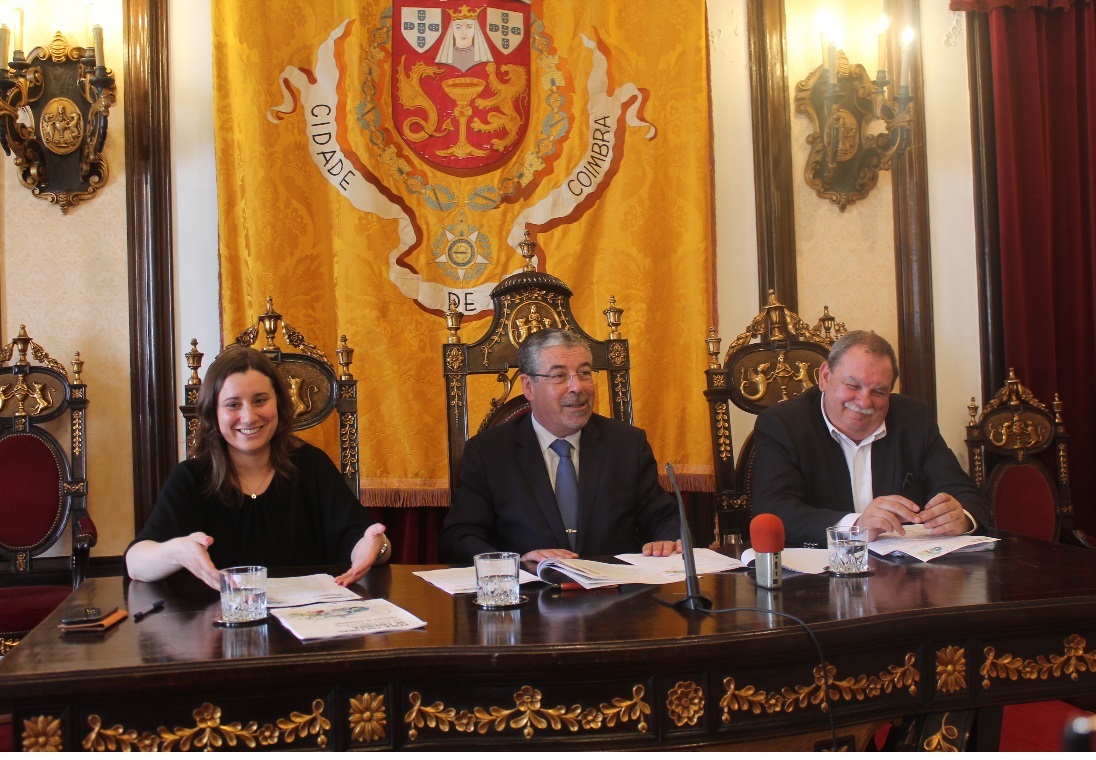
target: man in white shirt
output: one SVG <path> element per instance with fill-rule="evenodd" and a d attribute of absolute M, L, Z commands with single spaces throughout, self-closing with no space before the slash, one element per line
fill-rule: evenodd
<path fill-rule="evenodd" d="M 825 545 L 825 527 L 841 524 L 858 524 L 868 527 L 871 540 L 889 530 L 903 535 L 905 524 L 922 524 L 937 535 L 959 535 L 987 527 L 991 518 L 987 499 L 965 473 L 943 439 L 927 404 L 891 392 L 897 379 L 897 360 L 889 342 L 872 332 L 854 330 L 837 341 L 820 371 L 818 386 L 761 414 L 756 422 L 752 500 L 754 513 L 770 512 L 782 518 L 789 543 Z"/>

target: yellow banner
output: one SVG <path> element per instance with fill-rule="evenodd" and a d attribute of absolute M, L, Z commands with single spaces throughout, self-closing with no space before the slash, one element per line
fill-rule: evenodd
<path fill-rule="evenodd" d="M 684 487 L 711 489 L 711 455 L 703 379 L 706 328 L 714 319 L 714 251 L 711 186 L 711 141 L 705 0 L 668 6 L 644 0 L 572 3 L 549 0 L 397 0 L 393 2 L 288 0 L 258 22 L 253 1 L 221 0 L 214 4 L 214 78 L 222 308 L 225 339 L 232 339 L 264 309 L 268 295 L 287 321 L 332 358 L 341 333 L 356 351 L 352 371 L 359 382 L 362 502 L 380 505 L 447 505 L 445 391 L 440 363 L 447 307 L 464 311 L 463 339 L 472 343 L 487 326 L 493 286 L 523 265 L 516 246 L 527 230 L 539 245 L 537 265 L 572 286 L 574 314 L 586 331 L 603 340 L 609 332 L 602 314 L 612 295 L 625 311 L 622 332 L 631 343 L 635 421 L 647 430 L 659 461 L 672 461 Z M 334 424 L 304 434 L 337 456 L 337 429 Z M 498 388 L 484 387 L 469 394 L 485 402 Z"/>

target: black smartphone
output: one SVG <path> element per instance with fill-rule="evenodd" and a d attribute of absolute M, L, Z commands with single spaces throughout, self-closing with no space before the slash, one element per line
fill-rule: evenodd
<path fill-rule="evenodd" d="M 84 609 L 73 616 L 65 617 L 61 621 L 63 625 L 75 625 L 87 623 L 95 623 L 112 614 L 119 608 L 104 609 L 97 607 L 84 608 Z"/>

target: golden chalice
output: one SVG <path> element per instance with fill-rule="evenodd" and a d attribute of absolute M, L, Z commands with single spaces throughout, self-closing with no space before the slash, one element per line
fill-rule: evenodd
<path fill-rule="evenodd" d="M 459 125 L 459 138 L 457 143 L 451 148 L 436 151 L 438 156 L 454 156 L 458 158 L 487 155 L 488 151 L 479 149 L 467 142 L 467 123 L 473 111 L 470 105 L 473 98 L 477 97 L 486 85 L 484 80 L 473 77 L 458 77 L 442 81 L 441 86 L 445 91 L 457 104 L 454 109 Z"/>

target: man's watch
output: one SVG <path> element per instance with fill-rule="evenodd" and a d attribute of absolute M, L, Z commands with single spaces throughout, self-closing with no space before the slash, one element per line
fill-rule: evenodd
<path fill-rule="evenodd" d="M 389 540 L 385 534 L 383 537 L 383 542 L 376 559 L 380 559 L 386 557 L 390 550 L 391 544 Z"/>

